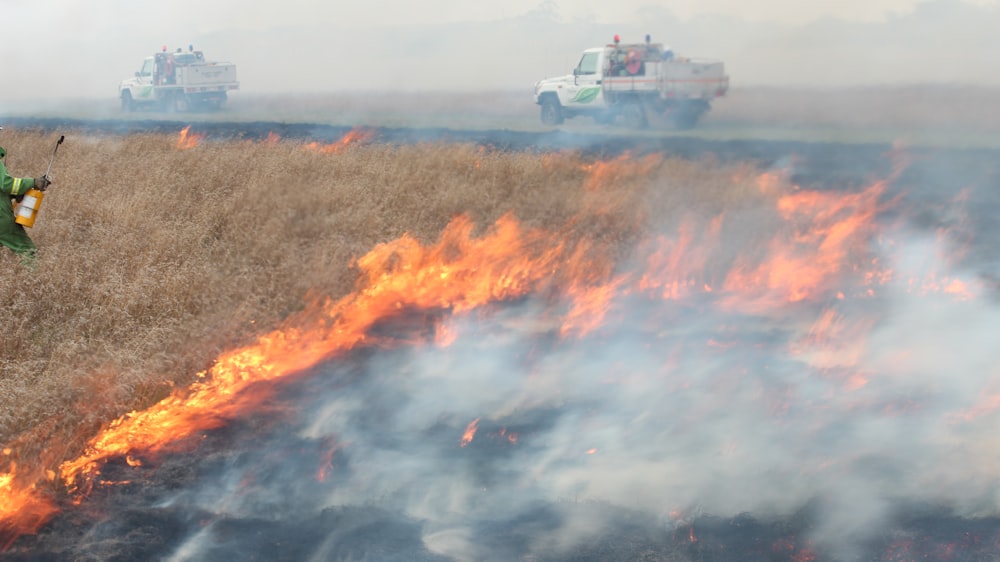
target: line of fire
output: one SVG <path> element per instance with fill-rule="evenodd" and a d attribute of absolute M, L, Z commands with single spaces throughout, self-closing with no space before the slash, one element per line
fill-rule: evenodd
<path fill-rule="evenodd" d="M 649 548 L 676 549 L 691 559 L 726 559 L 735 540 L 757 559 L 809 561 L 873 555 L 880 560 L 966 560 L 1000 548 L 1000 527 L 971 507 L 995 486 L 994 427 L 1000 402 L 990 344 L 980 330 L 997 317 L 996 286 L 954 262 L 953 229 L 915 237 L 904 201 L 893 190 L 906 166 L 855 189 L 815 189 L 792 182 L 789 169 L 755 170 L 730 180 L 746 186 L 767 236 L 748 239 L 738 215 L 689 212 L 634 241 L 628 254 L 584 225 L 609 218 L 622 200 L 610 187 L 647 176 L 666 156 L 654 153 L 581 160 L 580 215 L 565 223 L 529 227 L 510 214 L 489 225 L 458 215 L 432 244 L 405 234 L 356 258 L 357 289 L 341 298 L 320 299 L 250 345 L 226 351 L 189 387 L 105 425 L 80 452 L 39 467 L 4 461 L 0 473 L 0 547 L 14 559 L 31 559 L 31 547 L 58 521 L 111 517 L 124 498 L 146 503 L 143 518 L 184 506 L 187 519 L 172 515 L 161 556 L 208 558 L 228 552 L 218 545 L 250 528 L 285 539 L 307 532 L 315 556 L 334 553 L 327 525 L 381 524 L 379 533 L 413 540 L 419 560 L 484 559 L 490 549 L 513 559 L 535 549 L 570 560 L 574 546 L 634 513 L 652 514 L 637 541 Z M 357 129 L 332 144 L 302 143 L 302 149 L 332 156 L 377 140 L 374 131 Z M 500 542 L 491 526 L 512 528 L 543 519 L 548 542 Z M 920 532 L 927 505 L 947 505 L 954 531 Z M 179 132 L 176 150 L 196 151 L 212 139 L 186 128 Z M 184 485 L 165 483 L 182 472 Z M 865 533 L 866 525 L 895 531 Z M 286 142 L 273 134 L 260 143 Z M 18 456 L 8 447 L 0 459 Z"/>

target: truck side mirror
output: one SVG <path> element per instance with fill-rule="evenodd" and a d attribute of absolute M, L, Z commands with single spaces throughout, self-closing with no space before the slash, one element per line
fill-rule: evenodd
<path fill-rule="evenodd" d="M 141 76 L 141 72 L 136 70 L 134 74 L 136 78 L 139 78 Z"/>
<path fill-rule="evenodd" d="M 574 76 L 578 76 L 580 74 L 580 70 L 579 67 L 573 69 L 573 74 Z"/>

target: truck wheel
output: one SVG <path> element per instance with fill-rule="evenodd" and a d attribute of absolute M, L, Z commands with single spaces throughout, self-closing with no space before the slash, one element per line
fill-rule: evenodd
<path fill-rule="evenodd" d="M 564 118 L 561 106 L 555 97 L 544 97 L 540 104 L 541 108 L 540 113 L 541 122 L 546 125 L 558 125 L 564 123 Z"/>
<path fill-rule="evenodd" d="M 126 90 L 121 93 L 121 110 L 131 112 L 135 110 L 135 104 L 133 99 L 129 91 Z"/>
<path fill-rule="evenodd" d="M 625 102 L 622 108 L 621 115 L 623 123 L 627 127 L 635 129 L 645 129 L 648 125 L 648 120 L 643 106 L 639 100 L 630 100 Z"/>

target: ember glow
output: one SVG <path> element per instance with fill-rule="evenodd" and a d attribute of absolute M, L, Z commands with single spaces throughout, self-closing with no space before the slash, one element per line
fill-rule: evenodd
<path fill-rule="evenodd" d="M 572 229 L 622 202 L 601 195 L 607 183 L 646 175 L 660 160 L 627 158 L 591 164 L 581 184 L 583 215 L 570 224 L 530 229 L 508 214 L 480 234 L 470 217 L 455 217 L 434 244 L 423 245 L 409 235 L 378 246 L 357 260 L 359 288 L 342 298 L 318 303 L 252 345 L 223 354 L 198 382 L 151 407 L 116 419 L 90 441 L 84 454 L 60 464 L 57 476 L 72 498 L 87 498 L 112 458 L 138 471 L 156 463 L 156 456 L 198 446 L 196 437 L 253 414 L 282 389 L 278 382 L 318 385 L 300 404 L 303 416 L 288 433 L 317 442 L 320 453 L 307 464 L 314 483 L 296 483 L 290 496 L 316 508 L 363 503 L 374 497 L 427 522 L 431 550 L 460 557 L 476 548 L 466 537 L 469 513 L 514 516 L 534 501 L 581 497 L 629 505 L 660 514 L 691 543 L 706 543 L 706 536 L 677 512 L 788 514 L 815 500 L 822 504 L 814 545 L 779 540 L 767 548 L 802 561 L 815 559 L 816 548 L 868 539 L 898 499 L 956 502 L 968 516 L 996 511 L 982 496 L 994 481 L 998 408 L 995 357 L 985 335 L 996 318 L 995 306 L 981 305 L 976 277 L 941 258 L 946 239 L 925 239 L 901 225 L 878 222 L 887 205 L 883 181 L 852 192 L 817 192 L 793 186 L 770 172 L 754 180 L 775 221 L 749 238 L 731 224 L 734 217 L 690 215 L 638 237 L 630 255 L 616 255 L 603 243 Z M 19 477 L 13 468 L 0 476 L 0 516 L 6 536 L 34 531 L 56 511 L 52 499 L 38 489 L 46 480 Z M 232 473 L 179 496 L 211 512 L 216 503 L 263 518 L 247 491 L 231 492 L 221 483 L 250 481 L 235 467 Z M 341 363 L 362 363 L 360 382 L 330 390 L 319 381 L 343 378 Z M 386 326 L 417 311 L 428 317 L 426 328 L 396 334 Z M 587 524 L 568 520 L 558 534 L 568 545 L 587 535 Z M 373 358 L 357 359 L 351 353 L 376 348 Z M 195 552 L 203 545 L 200 533 L 185 548 Z"/>

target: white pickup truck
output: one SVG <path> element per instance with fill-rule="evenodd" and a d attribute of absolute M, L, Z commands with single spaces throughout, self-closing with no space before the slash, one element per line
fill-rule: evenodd
<path fill-rule="evenodd" d="M 175 52 L 170 52 L 164 47 L 162 51 L 144 59 L 141 69 L 135 72 L 133 77 L 121 81 L 118 88 L 118 95 L 123 110 L 132 111 L 144 107 L 166 111 L 179 111 L 219 109 L 227 99 L 228 92 L 239 89 L 235 63 L 207 61 L 201 51 L 196 51 L 190 47 L 187 53 L 178 48 Z"/>
<path fill-rule="evenodd" d="M 616 35 L 613 44 L 585 50 L 571 75 L 542 80 L 536 83 L 534 89 L 535 103 L 541 107 L 541 121 L 548 125 L 557 125 L 577 115 L 589 115 L 601 123 L 613 123 L 619 120 L 628 127 L 646 128 L 651 119 L 662 119 L 681 129 L 693 128 L 702 115 L 709 110 L 714 99 L 724 96 L 728 90 L 729 80 L 721 61 L 676 57 L 671 50 L 658 43 L 651 43 L 647 35 L 645 43 L 622 44 Z"/>

